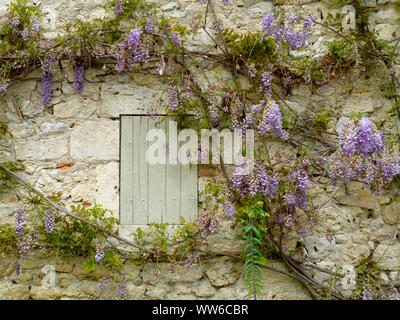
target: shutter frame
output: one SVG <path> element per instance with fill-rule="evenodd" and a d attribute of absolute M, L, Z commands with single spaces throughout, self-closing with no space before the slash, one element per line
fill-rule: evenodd
<path fill-rule="evenodd" d="M 156 121 L 145 115 L 120 115 L 120 217 L 120 224 L 125 225 L 145 225 L 153 222 L 173 224 L 179 224 L 179 215 L 187 221 L 194 221 L 197 215 L 198 205 L 198 165 L 173 165 L 168 163 L 168 152 L 166 156 L 167 164 L 161 165 L 151 165 L 146 162 L 146 151 L 151 142 L 146 142 L 146 135 L 149 128 L 153 128 L 155 124 L 164 115 L 157 115 Z M 165 130 L 167 144 L 169 139 L 168 123 L 171 119 L 166 119 L 157 127 Z"/>

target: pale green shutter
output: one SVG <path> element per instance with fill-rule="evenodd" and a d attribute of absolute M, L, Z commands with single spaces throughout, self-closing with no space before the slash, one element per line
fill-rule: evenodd
<path fill-rule="evenodd" d="M 165 130 L 168 144 L 168 120 L 159 123 L 160 117 L 153 119 L 147 116 L 121 116 L 121 139 L 120 206 L 120 216 L 121 224 L 147 224 L 151 222 L 157 222 L 175 224 L 179 222 L 179 216 L 183 216 L 186 221 L 193 221 L 197 214 L 198 202 L 197 195 L 197 165 L 165 164 L 150 165 L 146 162 L 146 151 L 149 145 L 146 141 L 146 135 L 149 129 L 157 127 Z"/>

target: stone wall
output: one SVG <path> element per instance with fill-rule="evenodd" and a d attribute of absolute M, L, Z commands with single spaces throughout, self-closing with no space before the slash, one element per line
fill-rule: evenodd
<path fill-rule="evenodd" d="M 102 68 L 86 70 L 83 94 L 77 95 L 73 89 L 73 75 L 64 82 L 60 72 L 54 72 L 51 105 L 43 106 L 41 95 L 41 69 L 11 84 L 5 97 L 0 98 L 0 117 L 8 123 L 14 137 L 6 146 L 0 146 L 0 161 L 23 160 L 27 171 L 21 175 L 44 193 L 61 192 L 65 204 L 81 204 L 88 206 L 96 202 L 113 211 L 114 216 L 119 217 L 119 113 L 144 114 L 147 107 L 163 96 L 164 85 L 157 78 L 155 68 L 128 74 L 110 74 Z M 392 186 L 377 196 L 364 189 L 361 184 L 353 183 L 349 187 L 349 195 L 328 185 L 311 189 L 312 205 L 315 210 L 324 204 L 319 214 L 321 222 L 313 235 L 303 237 L 305 249 L 312 262 L 321 267 L 334 269 L 341 266 L 350 269 L 360 261 L 361 255 L 368 256 L 377 245 L 373 257 L 379 258 L 385 250 L 394 231 L 394 241 L 379 263 L 385 270 L 382 275 L 383 280 L 400 280 L 400 242 L 395 225 L 400 205 L 393 201 L 399 191 Z M 178 268 L 177 274 L 171 274 L 167 264 L 145 266 L 143 270 L 133 265 L 128 266 L 127 299 L 244 299 L 246 292 L 243 284 L 242 265 L 225 257 L 204 262 L 195 269 Z M 116 283 L 111 280 L 108 288 L 101 297 L 96 285 L 102 270 L 91 273 L 84 273 L 82 258 L 60 258 L 44 256 L 37 252 L 22 263 L 22 274 L 15 275 L 15 256 L 0 256 L 0 299 L 70 299 L 114 298 Z M 331 109 L 337 118 L 338 123 L 352 112 L 367 112 L 374 121 L 384 119 L 391 107 L 390 101 L 382 95 L 374 80 L 370 79 L 355 93 L 348 96 L 346 80 L 338 80 L 330 86 L 312 94 L 306 85 L 295 88 L 288 98 L 288 104 L 296 110 L 304 110 L 308 104 Z M 82 1 L 66 1 L 42 0 L 41 4 L 46 35 L 50 37 L 62 31 L 63 23 L 73 18 L 91 19 L 105 16 L 104 0 Z M 225 8 L 219 2 L 216 8 L 227 27 L 238 28 L 244 31 L 260 27 L 261 19 L 277 5 L 272 1 L 232 0 L 232 6 Z M 400 35 L 400 12 L 390 0 L 365 1 L 371 9 L 370 20 L 371 28 L 380 32 L 380 37 L 390 39 Z M 306 290 L 288 276 L 264 269 L 264 299 L 310 299 Z M 187 24 L 200 5 L 195 0 L 167 1 L 156 1 L 159 12 Z M 241 246 L 228 222 L 224 222 L 218 233 L 211 236 L 208 242 L 209 249 L 241 251 Z M 21 191 L 0 194 L 0 223 L 10 222 L 19 203 Z M 324 41 L 333 39 L 332 33 L 318 26 L 308 49 L 316 58 L 327 51 Z M 41 286 L 42 264 L 56 267 L 57 288 L 47 289 Z M 205 50 L 215 50 L 206 35 L 201 32 L 189 40 L 190 47 Z M 316 1 L 305 6 L 324 20 L 329 12 L 336 13 L 328 8 L 329 1 Z M 201 84 L 206 87 L 214 75 L 212 65 L 207 65 L 200 76 Z M 210 178 L 206 169 L 200 175 L 200 189 Z M 326 274 L 309 269 L 316 279 L 327 278 Z M 130 228 L 121 226 L 121 234 L 128 236 Z M 280 262 L 272 260 L 270 264 L 286 270 Z M 325 236 L 329 228 L 334 238 L 328 240 Z M 154 277 L 158 267 L 161 271 L 160 277 Z M 0 1 L 0 11 L 8 1 Z M 400 73 L 400 64 L 395 71 Z"/>

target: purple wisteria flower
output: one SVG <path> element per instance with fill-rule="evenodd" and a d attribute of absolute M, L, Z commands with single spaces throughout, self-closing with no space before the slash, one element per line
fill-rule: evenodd
<path fill-rule="evenodd" d="M 288 17 L 289 22 L 292 24 L 296 22 L 299 18 L 298 14 L 296 13 L 290 13 Z"/>
<path fill-rule="evenodd" d="M 20 22 L 20 21 L 19 17 L 16 17 L 11 20 L 11 24 L 14 28 L 15 27 L 19 26 Z"/>
<path fill-rule="evenodd" d="M 16 211 L 15 216 L 15 229 L 18 236 L 22 236 L 24 233 L 24 227 L 26 219 L 26 217 L 25 210 L 22 210 L 20 209 Z"/>
<path fill-rule="evenodd" d="M 95 257 L 95 261 L 99 263 L 103 260 L 104 256 L 104 250 L 103 248 L 99 246 L 97 249 Z"/>
<path fill-rule="evenodd" d="M 285 193 L 283 196 L 284 201 L 285 201 L 288 208 L 292 211 L 296 210 L 295 209 L 296 201 L 296 199 L 293 193 L 289 192 L 290 193 Z"/>
<path fill-rule="evenodd" d="M 51 88 L 52 80 L 53 76 L 50 71 L 45 71 L 42 76 L 42 100 L 44 105 L 48 105 L 50 103 L 51 95 Z"/>
<path fill-rule="evenodd" d="M 306 193 L 308 189 L 309 183 L 309 179 L 308 175 L 305 170 L 298 170 L 296 176 L 297 181 L 298 185 L 299 188 L 302 193 Z"/>
<path fill-rule="evenodd" d="M 224 6 L 229 6 L 230 4 L 230 0 L 222 0 Z"/>
<path fill-rule="evenodd" d="M 271 100 L 268 106 L 268 107 L 264 112 L 260 123 L 258 128 L 258 132 L 261 134 L 268 134 L 266 133 L 273 135 L 277 137 L 281 137 L 282 135 L 282 116 L 278 104 Z"/>
<path fill-rule="evenodd" d="M 132 29 L 127 37 L 117 45 L 114 55 L 117 61 L 116 67 L 115 68 L 118 72 L 129 71 L 132 62 L 140 63 L 142 62 L 147 63 L 149 56 L 149 51 L 145 50 L 141 40 L 142 31 L 137 28 Z"/>
<path fill-rule="evenodd" d="M 305 47 L 307 39 L 312 35 L 309 31 L 304 30 L 300 31 L 296 31 L 288 29 L 283 35 L 283 39 L 289 43 L 290 49 L 294 50 L 300 47 L 303 48 Z"/>
<path fill-rule="evenodd" d="M 147 20 L 145 26 L 145 32 L 149 34 L 152 34 L 154 32 L 154 28 L 153 23 L 151 20 Z"/>
<path fill-rule="evenodd" d="M 368 156 L 375 151 L 381 150 L 382 146 L 382 137 L 380 132 L 376 131 L 377 132 L 372 132 L 372 123 L 368 118 L 364 117 L 359 121 L 359 124 L 356 136 L 357 143 L 357 147 L 360 154 L 364 156 Z"/>
<path fill-rule="evenodd" d="M 55 217 L 52 211 L 51 210 L 47 210 L 45 216 L 45 231 L 50 234 L 53 233 L 55 222 Z"/>
<path fill-rule="evenodd" d="M 34 32 L 38 33 L 40 30 L 40 22 L 38 20 L 34 19 L 31 22 L 31 27 Z"/>
<path fill-rule="evenodd" d="M 120 283 L 118 284 L 117 289 L 117 293 L 122 299 L 125 295 L 126 291 L 126 275 L 125 271 L 122 271 L 122 278 Z"/>
<path fill-rule="evenodd" d="M 118 15 L 122 14 L 122 0 L 115 0 L 115 6 L 116 12 Z"/>
<path fill-rule="evenodd" d="M 76 61 L 75 63 L 74 74 L 75 78 L 74 76 L 75 91 L 80 94 L 83 90 L 84 84 L 84 72 L 85 68 L 83 63 L 81 62 Z"/>
<path fill-rule="evenodd" d="M 137 27 L 133 29 L 132 29 L 129 34 L 129 38 L 128 36 L 129 41 L 130 49 L 137 48 L 139 45 L 140 40 L 142 32 Z"/>
<path fill-rule="evenodd" d="M 272 23 L 274 22 L 275 18 L 275 17 L 274 13 L 271 12 L 264 17 L 262 21 L 262 27 L 265 31 L 269 32 L 270 31 L 272 27 Z"/>
<path fill-rule="evenodd" d="M 377 165 L 378 165 L 381 171 L 382 176 L 388 183 L 392 180 L 394 176 L 400 174 L 400 156 L 398 150 L 394 149 L 396 148 L 389 149 L 386 145 L 382 150 L 380 157 L 377 161 Z"/>
<path fill-rule="evenodd" d="M 21 36 L 24 41 L 28 41 L 29 39 L 29 29 L 27 28 L 23 28 L 25 29 L 21 32 Z"/>
<path fill-rule="evenodd" d="M 268 192 L 270 196 L 274 197 L 278 196 L 278 191 L 279 183 L 278 179 L 275 174 L 271 174 L 273 175 L 269 176 Z"/>
<path fill-rule="evenodd" d="M 198 257 L 197 256 L 193 254 L 189 254 L 186 259 L 184 267 L 188 269 L 192 268 L 196 266 L 197 266 Z"/>
<path fill-rule="evenodd" d="M 211 123 L 213 127 L 214 128 L 215 128 L 219 127 L 220 123 L 220 120 L 218 118 L 218 110 L 216 106 L 214 105 L 210 105 L 209 107 L 209 111 L 211 119 Z"/>
<path fill-rule="evenodd" d="M 281 19 L 275 19 L 274 13 L 268 13 L 264 18 L 261 24 L 266 36 L 273 37 L 278 48 L 280 48 L 282 40 L 287 41 L 290 47 L 290 49 L 294 50 L 300 47 L 302 48 L 305 47 L 307 39 L 312 36 L 311 26 L 312 24 L 312 20 L 310 17 L 301 19 L 296 13 L 290 13 L 287 20 L 289 23 L 285 25 Z M 303 20 L 304 22 L 302 26 L 297 23 Z"/>
<path fill-rule="evenodd" d="M 271 94 L 272 86 L 271 88 L 272 73 L 270 69 L 264 72 L 261 77 L 261 82 L 260 93 L 264 95 L 266 94 L 270 95 Z"/>
<path fill-rule="evenodd" d="M 368 285 L 364 285 L 363 288 L 363 295 L 362 300 L 374 300 L 373 298 L 372 291 L 371 287 Z"/>
<path fill-rule="evenodd" d="M 179 46 L 179 47 L 181 46 L 181 42 L 179 37 L 178 34 L 174 33 L 173 33 L 169 35 L 171 36 L 169 37 L 171 37 L 173 41 L 175 46 Z"/>
<path fill-rule="evenodd" d="M 254 113 L 258 113 L 262 111 L 262 106 L 266 103 L 264 102 L 266 101 L 262 100 L 261 99 L 260 104 L 256 105 L 253 105 L 252 108 L 252 112 Z"/>
<path fill-rule="evenodd" d="M 58 57 L 54 56 L 49 55 L 49 57 L 48 55 L 42 64 L 43 69 L 49 71 L 47 70 L 51 68 L 50 67 L 54 64 L 57 59 L 57 58 Z"/>
<path fill-rule="evenodd" d="M 102 279 L 101 277 L 98 284 L 98 288 L 102 291 L 104 290 L 106 286 L 108 281 L 106 277 L 102 277 Z"/>
<path fill-rule="evenodd" d="M 233 203 L 231 201 L 227 200 L 224 204 L 224 212 L 225 216 L 232 220 L 234 219 L 235 209 Z"/>
<path fill-rule="evenodd" d="M 348 120 L 341 128 L 338 133 L 339 133 L 339 144 L 346 156 L 352 156 L 354 153 L 356 149 L 356 126 L 349 121 Z"/>
<path fill-rule="evenodd" d="M 178 98 L 179 92 L 177 87 L 175 86 L 170 85 L 168 88 L 168 101 L 169 109 L 171 110 L 175 110 L 178 106 Z"/>
<path fill-rule="evenodd" d="M 206 4 L 208 0 L 198 0 L 198 2 L 202 5 Z"/>
<path fill-rule="evenodd" d="M 352 156 L 357 150 L 360 155 L 365 157 L 370 155 L 376 151 L 380 151 L 382 149 L 383 141 L 383 137 L 382 132 L 374 128 L 371 121 L 368 118 L 364 117 L 359 121 L 358 125 L 355 125 L 353 121 L 348 121 L 340 128 L 339 133 L 339 143 L 341 148 L 346 156 Z"/>

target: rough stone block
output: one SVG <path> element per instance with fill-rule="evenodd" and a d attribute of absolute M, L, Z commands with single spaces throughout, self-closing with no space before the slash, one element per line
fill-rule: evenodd
<path fill-rule="evenodd" d="M 15 148 L 16 156 L 18 160 L 36 160 L 43 161 L 59 159 L 66 156 L 68 154 L 67 141 L 66 137 L 62 136 L 52 138 L 35 140 L 37 139 L 17 140 L 15 143 Z"/>
<path fill-rule="evenodd" d="M 113 162 L 106 165 L 101 165 L 96 167 L 96 185 L 95 198 L 97 203 L 102 204 L 106 208 L 114 212 L 114 217 L 118 217 L 119 207 L 119 163 Z"/>
<path fill-rule="evenodd" d="M 70 142 L 71 157 L 75 159 L 90 161 L 91 160 L 119 160 L 119 129 L 118 122 L 110 121 L 86 121 L 74 127 L 71 133 Z"/>

